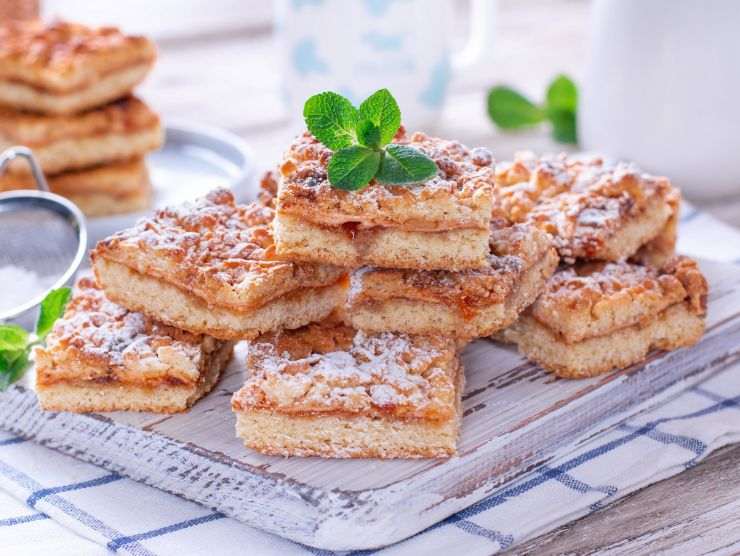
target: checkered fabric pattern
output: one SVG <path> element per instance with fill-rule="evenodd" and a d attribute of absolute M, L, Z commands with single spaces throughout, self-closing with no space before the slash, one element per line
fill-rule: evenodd
<path fill-rule="evenodd" d="M 622 496 L 694 466 L 711 452 L 727 444 L 740 441 L 740 363 L 705 377 L 699 385 L 682 391 L 680 384 L 641 406 L 597 436 L 576 440 L 566 455 L 493 492 L 490 496 L 407 540 L 381 550 L 351 552 L 356 555 L 377 554 L 384 556 L 415 554 L 442 555 L 461 553 L 487 556 L 597 510 Z M 91 555 L 117 552 L 135 555 L 201 554 L 320 555 L 332 553 L 297 544 L 252 528 L 206 508 L 8 434 L 0 432 L 0 554 L 29 555 Z M 694 256 L 740 263 L 740 233 L 689 207 L 683 212 L 680 251 Z"/>

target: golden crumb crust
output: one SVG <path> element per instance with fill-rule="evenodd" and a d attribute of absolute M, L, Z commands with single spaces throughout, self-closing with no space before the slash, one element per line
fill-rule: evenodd
<path fill-rule="evenodd" d="M 693 345 L 701 339 L 705 325 L 704 317 L 692 311 L 686 303 L 676 303 L 650 318 L 638 323 L 618 329 L 605 335 L 588 337 L 579 342 L 567 343 L 550 329 L 527 315 L 522 316 L 517 323 L 500 334 L 499 339 L 516 343 L 522 354 L 547 370 L 562 378 L 575 379 L 593 377 L 616 369 L 626 369 L 645 360 L 652 349 L 669 351 Z"/>
<path fill-rule="evenodd" d="M 257 198 L 257 202 L 262 205 L 274 209 L 276 208 L 275 204 L 277 196 L 278 186 L 278 181 L 277 172 L 272 170 L 264 173 L 261 178 L 259 184 L 259 189 Z"/>
<path fill-rule="evenodd" d="M 53 192 L 65 196 L 91 194 L 106 194 L 112 197 L 138 193 L 148 187 L 149 181 L 147 166 L 143 157 L 137 157 L 130 160 L 102 165 L 80 170 L 74 170 L 46 177 L 50 188 Z M 0 191 L 19 189 L 33 189 L 37 186 L 31 174 L 27 175 L 0 175 Z"/>
<path fill-rule="evenodd" d="M 341 279 L 336 283 L 328 286 L 311 288 L 299 288 L 272 300 L 258 308 L 244 310 L 210 304 L 186 290 L 154 277 L 142 274 L 125 265 L 100 257 L 95 263 L 94 269 L 98 280 L 104 287 L 106 296 L 120 305 L 181 329 L 226 340 L 253 339 L 263 333 L 284 328 L 292 329 L 326 318 L 346 297 L 346 280 Z"/>
<path fill-rule="evenodd" d="M 327 175 L 327 165 L 333 153 L 307 132 L 298 137 L 288 150 L 280 167 L 280 184 L 277 203 L 278 215 L 296 217 L 317 225 L 332 228 L 358 229 L 380 227 L 398 228 L 407 231 L 439 231 L 469 228 L 486 229 L 490 218 L 494 173 L 492 155 L 485 149 L 470 149 L 455 141 L 444 140 L 417 133 L 407 136 L 401 131 L 393 141 L 418 148 L 437 163 L 438 173 L 422 184 L 397 185 L 384 185 L 374 182 L 360 191 L 346 191 L 331 187 Z"/>
<path fill-rule="evenodd" d="M 548 255 L 552 249 L 550 237 L 529 224 L 502 227 L 492 226 L 489 240 L 490 250 L 487 267 L 480 269 L 455 272 L 445 270 L 429 271 L 390 269 L 364 267 L 352 273 L 348 307 L 365 302 L 400 298 L 438 303 L 454 308 L 465 317 L 472 318 L 483 308 L 505 302 L 513 293 L 525 272 Z"/>
<path fill-rule="evenodd" d="M 90 86 L 108 74 L 133 65 L 142 64 L 152 65 L 156 57 L 156 50 L 153 42 L 142 36 L 125 35 L 115 27 L 89 27 L 81 24 L 62 21 L 47 23 L 38 20 L 28 21 L 9 21 L 0 24 L 0 80 L 22 83 L 41 90 L 59 94 L 71 92 Z"/>
<path fill-rule="evenodd" d="M 62 316 L 46 339 L 46 347 L 36 348 L 36 381 L 39 389 L 59 384 L 77 385 L 81 384 L 102 385 L 118 384 L 146 388 L 155 388 L 159 386 L 197 386 L 210 369 L 214 354 L 219 354 L 219 360 L 228 358 L 222 352 L 231 348 L 232 343 L 219 341 L 209 336 L 193 334 L 156 322 L 139 313 L 132 312 L 108 300 L 92 277 L 83 277 L 76 284 L 72 298 Z"/>
<path fill-rule="evenodd" d="M 32 148 L 36 148 L 64 140 L 72 140 L 92 137 L 97 138 L 108 135 L 123 135 L 160 127 L 160 120 L 157 114 L 146 104 L 136 97 L 130 96 L 81 114 L 69 115 L 46 115 L 21 112 L 6 108 L 0 108 L 0 141 L 10 144 L 22 144 Z"/>
<path fill-rule="evenodd" d="M 571 267 L 565 267 L 554 274 L 530 310 L 532 317 L 557 333 L 567 342 L 576 342 L 590 336 L 603 335 L 622 327 L 637 323 L 653 316 L 673 304 L 685 301 L 694 313 L 701 315 L 705 314 L 708 285 L 696 262 L 686 257 L 676 257 L 668 262 L 663 268 L 657 269 L 627 262 L 613 263 L 584 263 Z"/>
<path fill-rule="evenodd" d="M 111 194 L 106 192 L 96 193 L 71 193 L 65 195 L 69 200 L 76 204 L 87 217 L 101 217 L 142 212 L 150 208 L 152 200 L 152 188 L 150 182 L 143 182 L 139 190 L 120 194 Z"/>
<path fill-rule="evenodd" d="M 82 170 L 75 170 L 47 176 L 47 181 L 51 191 L 66 197 L 77 205 L 87 217 L 95 217 L 144 211 L 151 205 L 152 187 L 144 158 L 138 157 L 127 161 L 110 163 Z M 6 174 L 0 177 L 0 191 L 36 188 L 35 179 L 29 174 Z"/>
<path fill-rule="evenodd" d="M 296 330 L 279 332 L 263 336 L 251 343 L 247 363 L 249 373 L 246 383 L 232 398 L 232 408 L 237 412 L 257 410 L 296 416 L 315 415 L 362 416 L 404 420 L 449 421 L 457 418 L 458 404 L 457 377 L 458 360 L 455 341 L 442 337 L 424 337 L 390 333 L 366 334 L 339 323 L 335 318 L 321 323 L 312 324 Z"/>
<path fill-rule="evenodd" d="M 514 222 L 528 222 L 551 234 L 561 257 L 570 262 L 576 259 L 621 260 L 634 254 L 640 247 L 659 234 L 671 217 L 675 191 L 667 178 L 651 176 L 626 163 L 608 164 L 599 158 L 581 159 L 569 158 L 565 155 L 538 158 L 524 152 L 513 161 L 497 165 L 493 218 Z"/>
<path fill-rule="evenodd" d="M 300 264 L 280 260 L 276 257 L 272 231 L 273 209 L 256 203 L 241 205 L 236 203 L 232 193 L 225 189 L 217 189 L 197 201 L 159 210 L 151 217 L 140 220 L 134 227 L 118 233 L 98 243 L 91 255 L 94 267 L 101 258 L 125 265 L 140 274 L 163 281 L 185 291 L 211 306 L 242 310 L 254 309 L 292 291 L 336 284 L 344 274 L 340 268 L 326 265 Z"/>
<path fill-rule="evenodd" d="M 658 268 L 662 267 L 675 256 L 676 245 L 677 241 L 681 201 L 681 195 L 679 190 L 674 188 L 669 193 L 667 197 L 667 202 L 671 211 L 670 217 L 660 233 L 641 247 L 634 256 L 630 257 L 631 261 L 640 264 Z"/>
<path fill-rule="evenodd" d="M 546 369 L 564 378 L 590 377 L 615 369 L 625 368 L 644 360 L 651 349 L 670 350 L 692 345 L 700 340 L 704 330 L 707 303 L 708 285 L 696 262 L 680 255 L 670 260 L 661 268 L 657 269 L 632 263 L 585 263 L 558 271 L 533 306 L 511 326 L 496 336 L 500 340 L 516 343 L 521 353 Z"/>

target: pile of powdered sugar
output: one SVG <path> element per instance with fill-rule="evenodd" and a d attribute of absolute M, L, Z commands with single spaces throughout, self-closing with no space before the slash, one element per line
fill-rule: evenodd
<path fill-rule="evenodd" d="M 13 265 L 0 266 L 0 313 L 17 307 L 46 292 L 54 283 L 58 277 L 56 276 L 42 276 L 30 270 Z"/>

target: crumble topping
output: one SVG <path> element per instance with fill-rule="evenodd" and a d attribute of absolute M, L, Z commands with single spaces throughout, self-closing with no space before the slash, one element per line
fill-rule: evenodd
<path fill-rule="evenodd" d="M 140 220 L 134 227 L 120 232 L 98 243 L 93 256 L 101 255 L 164 278 L 214 303 L 221 300 L 225 303 L 254 305 L 258 302 L 264 302 L 301 287 L 317 287 L 335 283 L 342 274 L 342 270 L 328 265 L 298 264 L 276 259 L 271 223 L 274 216 L 274 208 L 256 203 L 245 205 L 236 204 L 232 193 L 225 189 L 216 189 L 197 201 L 157 210 L 153 216 Z M 259 295 L 255 291 L 261 287 Z"/>
<path fill-rule="evenodd" d="M 266 171 L 260 180 L 259 188 L 260 187 L 257 198 L 258 203 L 273 209 L 275 208 L 275 201 L 277 196 L 278 184 L 276 171 Z"/>
<path fill-rule="evenodd" d="M 403 334 L 385 333 L 370 335 L 333 322 L 311 325 L 295 331 L 286 331 L 262 337 L 250 345 L 247 364 L 250 375 L 242 389 L 234 395 L 233 404 L 236 410 L 249 408 L 270 409 L 286 413 L 304 414 L 334 412 L 357 414 L 381 413 L 403 418 L 446 419 L 454 416 L 457 366 L 455 345 L 451 340 L 439 337 L 414 337 Z"/>
<path fill-rule="evenodd" d="M 568 332 L 570 322 L 581 324 L 583 331 L 589 326 L 595 327 L 601 333 L 651 317 L 671 305 L 685 300 L 697 315 L 703 315 L 706 310 L 707 284 L 695 261 L 685 257 L 677 257 L 669 261 L 661 270 L 628 262 L 610 263 L 585 263 L 560 269 L 549 281 L 545 290 L 531 307 L 531 314 L 539 321 L 557 330 Z M 583 337 L 585 333 L 581 332 L 578 337 Z"/>
<path fill-rule="evenodd" d="M 11 60 L 27 65 L 38 66 L 47 71 L 59 74 L 59 79 L 76 77 L 80 80 L 91 77 L 81 68 L 87 57 L 91 55 L 125 49 L 142 50 L 142 56 L 146 58 L 154 58 L 154 45 L 143 36 L 127 36 L 115 27 L 103 27 L 93 28 L 80 24 L 62 21 L 56 21 L 48 24 L 38 20 L 32 21 L 7 21 L 0 25 L 0 61 Z"/>
<path fill-rule="evenodd" d="M 141 380 L 160 377 L 164 374 L 186 382 L 198 381 L 203 356 L 217 348 L 220 343 L 207 336 L 193 334 L 158 323 L 139 313 L 132 312 L 108 300 L 91 277 L 83 277 L 76 284 L 72 298 L 63 316 L 57 322 L 47 338 L 46 352 L 51 354 L 57 364 L 56 368 L 39 371 L 50 379 L 75 375 L 74 362 L 82 360 L 101 367 L 99 377 L 78 377 L 84 380 L 97 380 L 107 377 L 111 379 L 133 373 Z"/>
<path fill-rule="evenodd" d="M 278 205 L 279 213 L 295 213 L 325 225 L 336 225 L 349 222 L 370 226 L 378 225 L 405 224 L 429 228 L 452 229 L 459 227 L 486 227 L 489 220 L 492 186 L 494 181 L 493 158 L 490 152 L 482 148 L 470 149 L 458 142 L 430 137 L 422 133 L 407 134 L 400 130 L 393 142 L 415 147 L 434 160 L 438 168 L 437 174 L 421 184 L 385 185 L 372 181 L 369 186 L 359 191 L 344 191 L 332 187 L 328 181 L 327 166 L 333 152 L 320 143 L 308 131 L 298 137 L 289 149 L 280 168 L 281 178 Z"/>
<path fill-rule="evenodd" d="M 609 236 L 621 227 L 628 218 L 642 214 L 653 200 L 666 198 L 672 189 L 668 178 L 651 176 L 640 172 L 636 166 L 627 163 L 607 164 L 600 157 L 582 160 L 569 158 L 565 155 L 537 158 L 530 153 L 521 153 L 511 162 L 497 166 L 493 217 L 511 221 L 532 223 L 553 236 L 559 253 L 570 262 L 577 257 L 591 257 Z"/>

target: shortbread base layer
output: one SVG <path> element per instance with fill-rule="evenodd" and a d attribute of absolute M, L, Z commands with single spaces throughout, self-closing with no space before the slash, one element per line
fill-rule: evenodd
<path fill-rule="evenodd" d="M 461 396 L 464 389 L 464 372 L 460 363 L 457 373 L 457 410 L 455 418 L 442 422 L 397 419 L 358 415 L 293 415 L 260 409 L 241 410 L 236 412 L 236 435 L 244 441 L 246 447 L 267 455 L 288 456 L 314 456 L 328 458 L 370 458 L 393 459 L 444 458 L 456 455 L 461 418 Z"/>
<path fill-rule="evenodd" d="M 660 233 L 642 246 L 630 260 L 638 263 L 656 268 L 662 268 L 675 254 L 675 249 L 677 241 L 678 223 L 678 207 L 675 207 L 673 213 Z"/>
<path fill-rule="evenodd" d="M 489 252 L 489 230 L 468 228 L 434 232 L 407 231 L 393 228 L 380 228 L 349 230 L 319 226 L 292 216 L 278 214 L 274 222 L 276 249 L 278 255 L 300 261 L 324 263 L 347 267 L 371 265 L 389 268 L 459 270 L 482 268 L 486 266 Z"/>
<path fill-rule="evenodd" d="M 149 183 L 144 183 L 139 191 L 123 195 L 116 195 L 104 193 L 67 194 L 66 197 L 78 206 L 87 217 L 97 217 L 131 213 L 144 211 L 148 209 L 151 203 L 151 187 Z"/>
<path fill-rule="evenodd" d="M 283 328 L 294 329 L 325 318 L 343 301 L 346 288 L 343 279 L 331 286 L 311 288 L 304 288 L 277 298 L 260 307 L 250 311 L 236 311 L 220 306 L 209 306 L 200 298 L 164 281 L 144 275 L 122 264 L 98 256 L 94 263 L 95 276 L 109 299 L 133 311 L 140 312 L 159 321 L 194 333 L 207 334 L 217 338 L 226 340 L 253 339 L 263 333 Z"/>
<path fill-rule="evenodd" d="M 237 412 L 236 434 L 244 441 L 246 447 L 267 455 L 288 456 L 315 456 L 329 458 L 429 458 L 449 457 L 456 454 L 457 423 L 432 424 L 417 422 L 396 421 L 358 416 L 347 417 L 331 416 L 294 416 L 255 410 L 247 412 Z"/>
<path fill-rule="evenodd" d="M 174 413 L 184 411 L 213 389 L 230 359 L 233 349 L 233 343 L 228 342 L 210 357 L 207 368 L 198 383 L 189 385 L 178 385 L 164 384 L 154 387 L 147 387 L 118 382 L 104 384 L 81 381 L 71 382 L 65 381 L 47 385 L 36 384 L 36 390 L 40 405 L 45 411 L 86 413 L 91 412 L 130 411 L 165 413 Z"/>
<path fill-rule="evenodd" d="M 553 251 L 525 272 L 518 286 L 504 302 L 481 308 L 474 316 L 467 318 L 458 308 L 444 303 L 398 298 L 383 300 L 362 302 L 355 305 L 350 304 L 346 311 L 345 320 L 355 328 L 371 332 L 392 331 L 426 335 L 442 335 L 465 339 L 488 336 L 512 324 L 523 310 L 532 304 L 557 266 L 558 258 Z"/>
<path fill-rule="evenodd" d="M 144 211 L 151 205 L 152 189 L 145 162 L 141 159 L 104 165 L 89 169 L 68 172 L 46 177 L 51 191 L 69 199 L 79 207 L 85 215 L 93 217 Z M 0 175 L 0 191 L 20 189 L 35 189 L 35 181 L 31 175 Z"/>
<path fill-rule="evenodd" d="M 81 90 L 67 93 L 55 93 L 31 86 L 20 82 L 4 80 L 0 81 L 0 104 L 6 105 L 16 109 L 53 115 L 69 115 L 100 106 L 109 102 L 127 95 L 137 85 L 144 79 L 152 66 L 150 62 L 130 66 L 108 74 L 94 84 Z"/>
<path fill-rule="evenodd" d="M 163 133 L 159 125 L 150 128 L 124 133 L 116 133 L 103 135 L 61 140 L 39 146 L 33 147 L 34 154 L 45 173 L 52 174 L 91 167 L 142 156 L 159 148 L 163 140 Z M 9 172 L 24 175 L 30 172 L 28 165 L 18 160 L 9 166 Z M 3 149 L 12 146 L 8 143 L 0 144 Z"/>
<path fill-rule="evenodd" d="M 704 331 L 704 320 L 689 309 L 686 303 L 682 302 L 669 307 L 646 323 L 625 327 L 604 335 L 588 338 L 578 342 L 566 343 L 549 329 L 528 315 L 522 317 L 510 328 L 503 331 L 499 339 L 517 344 L 521 353 L 547 370 L 563 378 L 581 378 L 592 377 L 616 369 L 625 368 L 644 360 L 651 349 L 672 350 L 692 345 L 699 341 Z"/>

